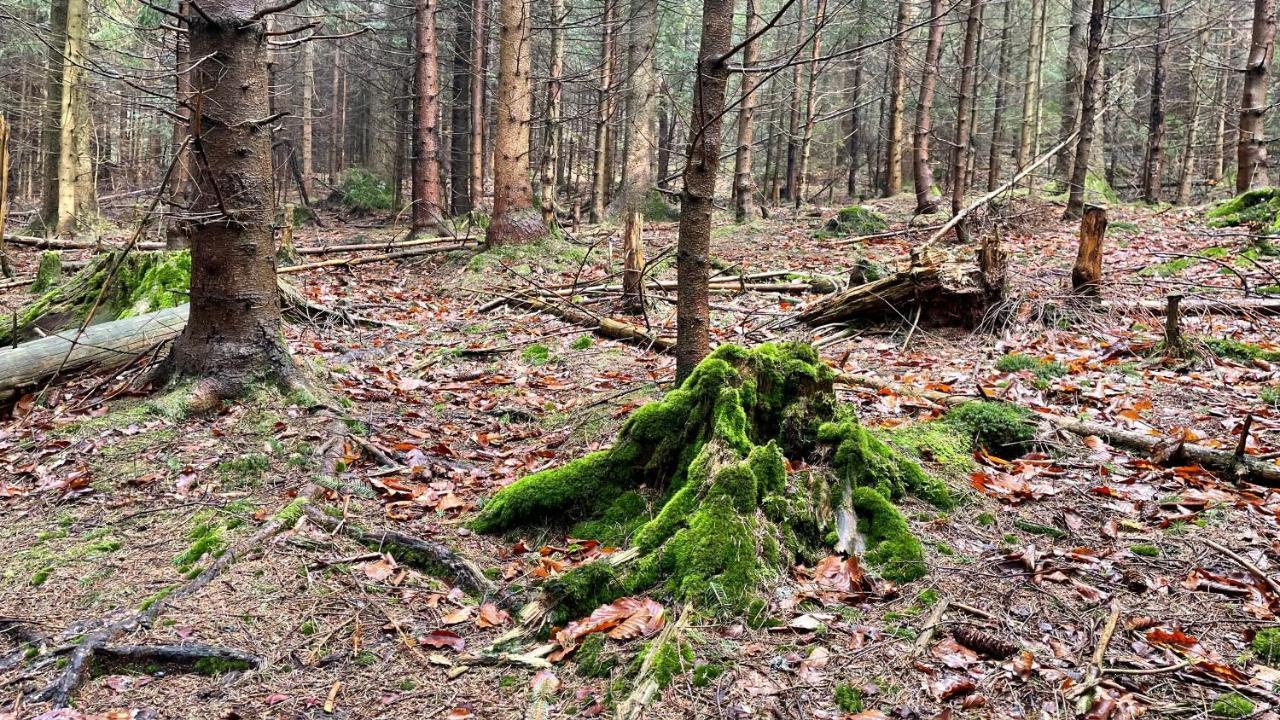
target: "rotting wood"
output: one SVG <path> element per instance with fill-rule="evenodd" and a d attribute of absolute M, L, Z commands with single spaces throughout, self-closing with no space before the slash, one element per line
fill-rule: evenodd
<path fill-rule="evenodd" d="M 655 668 L 660 654 L 667 643 L 681 642 L 680 635 L 690 622 L 693 607 L 691 603 L 685 603 L 674 622 L 669 622 L 648 646 L 648 650 L 637 674 L 631 683 L 633 689 L 630 695 L 618 706 L 615 717 L 619 720 L 638 720 L 661 689 L 658 681 L 655 677 Z"/>
<path fill-rule="evenodd" d="M 280 268 L 276 271 L 280 274 L 294 273 L 309 270 L 328 267 L 351 267 L 378 262 L 475 248 L 479 245 L 474 242 L 467 242 L 442 246 L 432 246 L 359 257 L 334 259 Z"/>
<path fill-rule="evenodd" d="M 1103 245 L 1108 222 L 1106 208 L 1095 205 L 1086 205 L 1080 222 L 1078 253 L 1072 272 L 1072 283 L 1073 291 L 1078 294 L 1096 296 L 1101 291 Z"/>

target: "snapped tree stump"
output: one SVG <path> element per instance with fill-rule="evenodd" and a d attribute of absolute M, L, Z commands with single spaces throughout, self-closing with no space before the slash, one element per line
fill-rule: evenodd
<path fill-rule="evenodd" d="M 891 500 L 911 493 L 943 508 L 952 503 L 947 486 L 889 448 L 838 407 L 833 390 L 834 375 L 810 345 L 768 344 L 749 350 L 726 344 L 701 362 L 678 389 L 632 413 L 611 449 L 592 453 L 566 465 L 527 476 L 495 494 L 472 523 L 475 529 L 489 534 L 526 526 L 570 526 L 569 535 L 615 545 L 630 543 L 633 562 L 594 561 L 551 580 L 544 587 L 560 607 L 557 621 L 579 616 L 622 595 L 645 592 L 658 587 L 675 598 L 733 613 L 750 608 L 762 580 L 788 571 L 798 561 L 815 561 L 840 546 L 856 554 L 888 580 L 907 581 L 925 574 L 922 548 Z M 788 473 L 788 460 L 803 464 L 804 469 Z"/>
<path fill-rule="evenodd" d="M 1085 205 L 1080 225 L 1078 254 L 1072 272 L 1072 287 L 1075 294 L 1094 296 L 1100 294 L 1102 275 L 1102 262 L 1103 244 L 1108 224 L 1106 208 L 1095 205 Z"/>

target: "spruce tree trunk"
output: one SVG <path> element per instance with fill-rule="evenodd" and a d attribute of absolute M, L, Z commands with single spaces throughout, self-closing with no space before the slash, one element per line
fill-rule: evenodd
<path fill-rule="evenodd" d="M 1267 153 L 1263 119 L 1267 102 L 1268 68 L 1273 57 L 1276 31 L 1276 0 L 1254 0 L 1251 42 L 1245 72 L 1240 114 L 1237 163 L 1236 193 L 1241 194 L 1253 188 L 1267 184 Z"/>
<path fill-rule="evenodd" d="M 733 28 L 734 0 L 703 0 L 703 18 L 690 121 L 689 140 L 685 157 L 684 180 L 677 246 L 677 276 L 678 280 L 676 370 L 677 382 L 683 381 L 709 352 L 709 305 L 710 235 L 716 179 L 719 166 L 721 133 L 728 73 L 725 55 L 730 48 Z"/>
<path fill-rule="evenodd" d="M 1201 107 L 1199 89 L 1203 75 L 1202 71 L 1204 54 L 1206 43 L 1206 32 L 1199 32 L 1196 48 L 1190 58 L 1188 73 L 1189 110 L 1179 172 L 1179 177 L 1176 201 L 1180 206 L 1190 204 L 1192 177 L 1195 170 L 1197 153 L 1195 149 L 1198 138 L 1198 133 L 1201 116 Z"/>
<path fill-rule="evenodd" d="M 813 35 L 811 43 L 806 93 L 805 112 L 805 122 L 801 141 L 799 166 L 796 175 L 796 187 L 794 204 L 797 209 L 801 207 L 808 184 L 808 177 L 814 128 L 817 120 L 817 93 L 818 61 L 821 55 L 821 29 L 826 21 L 826 0 L 817 0 L 813 20 Z"/>
<path fill-rule="evenodd" d="M 1219 67 L 1217 71 L 1217 79 L 1214 94 L 1214 130 L 1212 163 L 1210 169 L 1210 180 L 1212 185 L 1216 186 L 1222 179 L 1225 172 L 1227 153 L 1227 139 L 1226 124 L 1229 111 L 1225 100 L 1229 69 L 1225 67 Z"/>
<path fill-rule="evenodd" d="M 1039 110 L 1037 70 L 1043 39 L 1040 30 L 1045 9 L 1043 0 L 1031 0 L 1030 19 L 1031 30 L 1028 34 L 1028 45 L 1025 69 L 1022 114 L 1016 160 L 1017 167 L 1022 168 L 1031 162 L 1035 135 L 1036 120 Z M 1027 187 L 1033 186 L 1033 180 L 1029 177 L 1027 181 Z"/>
<path fill-rule="evenodd" d="M 1160 202 L 1163 164 L 1165 125 L 1164 95 L 1165 89 L 1165 58 L 1171 23 L 1172 0 L 1160 0 L 1157 31 L 1154 53 L 1147 143 L 1143 167 L 1143 199 L 1150 204 Z"/>
<path fill-rule="evenodd" d="M 621 0 L 605 0 L 605 10 L 601 33 L 601 60 L 595 119 L 595 139 L 593 155 L 591 205 L 588 219 L 592 223 L 600 223 L 604 218 L 608 188 L 608 176 L 609 120 L 611 114 L 615 32 L 617 4 Z"/>
<path fill-rule="evenodd" d="M 956 137 L 952 145 L 951 160 L 951 208 L 953 216 L 963 210 L 967 176 L 966 169 L 971 141 L 970 111 L 974 101 L 974 88 L 976 71 L 978 35 L 983 11 L 983 0 L 970 0 L 966 19 L 959 93 L 957 106 Z M 967 225 L 962 221 L 956 225 L 957 238 L 962 242 L 968 242 Z"/>
<path fill-rule="evenodd" d="M 249 383 L 266 375 L 292 383 L 295 372 L 281 336 L 281 314 L 272 228 L 271 141 L 268 127 L 269 109 L 265 24 L 254 17 L 254 0 L 202 0 L 202 13 L 194 13 L 189 20 L 192 57 L 218 59 L 218 63 L 202 62 L 192 70 L 193 91 L 203 99 L 193 119 L 195 143 L 195 177 L 203 191 L 194 197 L 195 215 L 207 218 L 195 226 L 191 255 L 190 321 L 172 347 L 168 369 L 178 376 L 199 378 L 196 395 L 207 401 L 240 394 Z"/>
<path fill-rule="evenodd" d="M 1086 69 L 1083 88 L 1080 132 L 1075 154 L 1067 207 L 1064 212 L 1064 219 L 1076 219 L 1082 216 L 1084 205 L 1085 186 L 1095 129 L 1095 121 L 1099 79 L 1101 68 L 1105 10 L 1105 0 L 1092 0 L 1088 31 L 1088 45 Z"/>
<path fill-rule="evenodd" d="M 851 109 L 847 153 L 849 165 L 846 183 L 847 194 L 851 200 L 857 198 L 857 185 L 860 153 L 862 141 L 861 111 L 863 72 L 866 59 L 864 53 L 859 52 L 853 57 L 852 64 L 850 86 L 852 95 L 850 105 Z M 855 46 L 861 46 L 865 37 L 864 24 L 858 23 L 854 41 Z M 866 0 L 860 0 L 858 9 L 861 16 L 866 10 Z M 873 168 L 868 172 L 874 172 Z"/>
<path fill-rule="evenodd" d="M 315 73 L 315 53 L 314 42 L 304 42 L 302 48 L 303 63 L 302 72 L 303 80 L 301 106 L 301 168 L 303 191 L 307 198 L 313 198 L 315 169 L 314 158 L 314 117 Z M 302 13 L 305 15 L 310 8 L 305 2 Z"/>
<path fill-rule="evenodd" d="M 899 0 L 897 16 L 894 27 L 897 34 L 892 44 L 892 66 L 890 88 L 889 114 L 886 135 L 887 139 L 884 180 L 881 196 L 892 197 L 902 192 L 902 173 L 901 164 L 902 156 L 903 122 L 906 95 L 907 35 L 906 29 L 911 21 L 911 0 Z"/>
<path fill-rule="evenodd" d="M 474 33 L 471 43 L 471 55 L 469 71 L 472 76 L 470 83 L 470 169 L 469 178 L 470 186 L 468 207 L 473 208 L 482 204 L 484 196 L 487 105 L 487 79 L 489 57 L 487 47 L 489 38 L 488 25 L 488 0 L 472 0 L 472 28 Z"/>
<path fill-rule="evenodd" d="M 564 0 L 550 0 L 550 37 L 549 60 L 545 114 L 546 122 L 543 154 L 540 167 L 540 202 L 544 224 L 551 227 L 556 217 L 558 168 L 560 161 L 561 102 L 564 66 L 564 31 L 563 24 L 568 14 L 564 11 Z"/>
<path fill-rule="evenodd" d="M 414 135 L 412 174 L 412 229 L 414 234 L 436 232 L 441 226 L 443 214 L 439 156 L 440 149 L 438 61 L 437 40 L 437 0 L 415 0 Z"/>
<path fill-rule="evenodd" d="M 174 48 L 175 52 L 175 112 L 181 119 L 174 122 L 171 140 L 172 153 L 176 156 L 167 191 L 173 207 L 184 205 L 191 178 L 191 148 L 184 149 L 184 140 L 189 137 L 191 92 L 189 40 L 185 20 L 179 22 L 180 32 L 175 32 Z M 175 217 L 166 222 L 166 247 L 171 250 L 183 249 L 189 245 L 190 225 L 182 219 Z M 184 0 L 178 4 L 178 14 L 185 18 L 191 14 L 189 3 Z M 310 50 L 311 43 L 306 43 L 306 49 Z M 304 143 L 309 138 L 304 133 Z"/>
<path fill-rule="evenodd" d="M 748 222 L 752 218 L 754 206 L 753 155 L 753 130 L 754 114 L 757 103 L 756 92 L 760 82 L 758 74 L 749 71 L 759 59 L 760 40 L 756 39 L 747 43 L 743 50 L 741 89 L 742 96 L 738 117 L 737 149 L 735 155 L 734 182 L 734 196 L 735 222 L 740 224 Z M 751 38 L 759 29 L 761 20 L 757 6 L 758 0 L 746 0 L 744 37 Z"/>
<path fill-rule="evenodd" d="M 58 196 L 57 233 L 66 236 L 73 235 L 94 212 L 95 198 L 91 149 L 90 144 L 92 131 L 88 106 L 87 46 L 88 16 L 88 0 L 69 0 L 67 8 L 63 71 L 58 173 Z"/>
<path fill-rule="evenodd" d="M 1086 63 L 1087 45 L 1087 28 L 1090 0 L 1070 0 L 1069 31 L 1066 59 L 1066 72 L 1062 95 L 1062 109 L 1059 138 L 1063 141 L 1078 129 L 1082 85 Z M 1065 189 L 1069 182 L 1073 166 L 1075 143 L 1068 143 L 1055 157 L 1054 176 L 1056 185 Z"/>
<path fill-rule="evenodd" d="M 529 46 L 530 10 L 523 0 L 500 0 L 499 73 L 495 107 L 494 160 L 494 211 L 485 239 L 490 246 L 521 244 L 544 237 L 548 233 L 540 215 L 534 208 L 529 172 L 531 79 Z"/>
<path fill-rule="evenodd" d="M 46 69 L 45 108 L 41 125 L 42 176 L 41 209 L 39 215 L 40 225 L 47 231 L 55 230 L 58 222 L 60 141 L 61 137 L 64 53 L 67 31 L 67 13 L 69 0 L 51 0 L 49 7 L 50 42 L 47 48 Z"/>
<path fill-rule="evenodd" d="M 451 114 L 450 213 L 455 216 L 464 215 L 472 210 L 471 179 L 471 154 L 472 128 L 471 121 L 472 61 L 473 17 L 468 13 L 469 5 L 465 0 L 458 0 L 455 10 L 455 24 L 453 42 L 451 86 L 452 96 Z"/>
<path fill-rule="evenodd" d="M 1009 64 L 1010 44 L 1010 18 L 1012 3 L 1007 1 L 1004 5 L 1002 26 L 1001 28 L 996 90 L 994 99 L 991 137 L 988 161 L 987 192 L 994 191 L 998 186 L 1001 173 L 1002 153 L 1005 134 L 1004 115 L 1006 107 L 1008 87 L 1007 73 Z"/>
<path fill-rule="evenodd" d="M 938 76 L 943 34 L 943 10 L 944 4 L 942 0 L 930 0 L 930 20 L 928 42 L 924 61 L 914 134 L 913 167 L 917 214 L 931 214 L 938 211 L 938 203 L 932 192 L 934 181 L 929 152 L 932 118 L 932 108 Z"/>
<path fill-rule="evenodd" d="M 801 64 L 795 63 L 792 68 L 790 101 L 788 105 L 788 126 L 786 134 L 786 152 L 785 183 L 781 191 L 781 199 L 791 201 L 795 198 L 798 183 L 799 137 L 801 130 L 801 113 L 802 91 L 801 87 L 802 71 Z M 801 46 L 810 28 L 805 20 L 806 0 L 798 0 L 795 6 L 798 20 L 796 24 L 796 47 Z"/>
<path fill-rule="evenodd" d="M 627 50 L 629 81 L 626 103 L 627 114 L 623 184 L 619 199 L 624 219 L 623 242 L 624 265 L 623 282 L 623 308 L 633 312 L 643 310 L 642 274 L 644 263 L 643 230 L 643 210 L 649 194 L 655 191 L 651 160 L 656 142 L 653 129 L 656 121 L 657 87 L 655 52 L 657 40 L 659 7 L 657 0 L 631 0 L 630 15 L 627 23 L 630 39 Z"/>

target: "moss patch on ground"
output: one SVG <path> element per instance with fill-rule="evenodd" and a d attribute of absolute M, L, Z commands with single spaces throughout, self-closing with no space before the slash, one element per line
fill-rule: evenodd
<path fill-rule="evenodd" d="M 911 493 L 943 508 L 952 503 L 945 485 L 840 411 L 832 389 L 833 375 L 808 344 L 768 344 L 749 350 L 726 344 L 704 360 L 678 389 L 632 413 L 611 448 L 587 455 L 566 465 L 530 475 L 497 493 L 483 508 L 471 526 L 489 534 L 530 525 L 564 526 L 576 522 L 570 534 L 614 543 L 628 538 L 641 556 L 625 570 L 603 562 L 589 563 L 553 579 L 545 586 L 570 613 L 585 612 L 616 597 L 660 587 L 673 597 L 736 613 L 746 607 L 761 582 L 799 563 L 831 553 L 825 542 L 834 532 L 833 503 L 847 502 L 858 517 L 858 529 L 866 537 L 866 560 L 888 578 L 903 581 L 924 573 L 922 547 L 891 500 Z M 787 459 L 816 463 L 815 469 L 787 475 Z"/>
<path fill-rule="evenodd" d="M 1280 188 L 1270 187 L 1252 189 L 1225 202 L 1205 213 L 1211 227 L 1248 227 L 1266 234 L 1274 234 L 1280 232 Z"/>
<path fill-rule="evenodd" d="M 1008 403 L 992 401 L 975 401 L 962 404 L 949 411 L 944 420 L 958 427 L 978 444 L 1003 457 L 1016 457 L 1028 451 L 1034 438 L 1034 429 L 1031 422 L 1032 416 L 1028 410 Z"/>
<path fill-rule="evenodd" d="M 840 210 L 836 215 L 827 221 L 818 236 L 823 237 L 836 237 L 869 235 L 885 231 L 889 225 L 884 217 L 868 208 L 860 206 L 850 206 Z"/>

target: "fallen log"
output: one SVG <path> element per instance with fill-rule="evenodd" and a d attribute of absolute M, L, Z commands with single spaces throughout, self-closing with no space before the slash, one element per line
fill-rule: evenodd
<path fill-rule="evenodd" d="M 3 239 L 7 243 L 39 249 L 96 249 L 108 247 L 103 241 L 71 240 L 6 234 Z M 166 244 L 158 242 L 138 242 L 133 247 L 140 250 L 166 250 Z"/>
<path fill-rule="evenodd" d="M 468 249 L 477 247 L 479 243 L 471 242 L 440 246 L 432 246 L 388 253 L 351 258 L 341 258 L 279 268 L 277 272 L 281 274 L 293 273 L 327 267 L 349 267 L 390 260 Z"/>
<path fill-rule="evenodd" d="M 1158 457 L 1166 463 L 1190 462 L 1222 472 L 1235 480 L 1245 480 L 1268 487 L 1280 487 L 1280 466 L 1235 453 L 1184 442 L 1176 438 L 1124 430 L 1093 421 L 1085 421 L 1063 416 L 1038 408 L 1027 408 L 1038 418 L 1047 422 L 1057 429 L 1082 437 L 1095 436 L 1114 446 L 1144 453 L 1151 457 Z M 838 374 L 835 380 L 844 384 L 891 391 L 897 394 L 922 398 L 947 407 L 978 399 L 972 396 L 947 394 L 872 377 Z"/>
<path fill-rule="evenodd" d="M 1193 298 L 1183 298 L 1177 307 L 1182 315 L 1280 315 L 1280 298 L 1197 299 Z M 1158 315 L 1166 314 L 1168 303 L 1164 298 L 1135 301 L 1105 300 L 1100 303 L 1102 308 L 1124 312 L 1143 311 Z"/>
<path fill-rule="evenodd" d="M 340 252 L 355 252 L 375 250 L 384 250 L 389 251 L 394 249 L 427 245 L 439 245 L 453 243 L 480 242 L 479 238 L 461 238 L 453 236 L 440 236 L 442 237 L 421 238 L 408 240 L 385 242 L 358 243 L 339 245 L 326 245 L 302 247 L 296 248 L 296 252 L 301 255 L 310 255 Z"/>
<path fill-rule="evenodd" d="M 596 315 L 568 304 L 554 304 L 532 296 L 513 296 L 506 299 L 509 304 L 518 305 L 549 314 L 571 323 L 592 330 L 610 338 L 634 342 L 664 350 L 669 350 L 675 347 L 675 339 L 671 337 L 654 335 L 634 324 Z"/>

